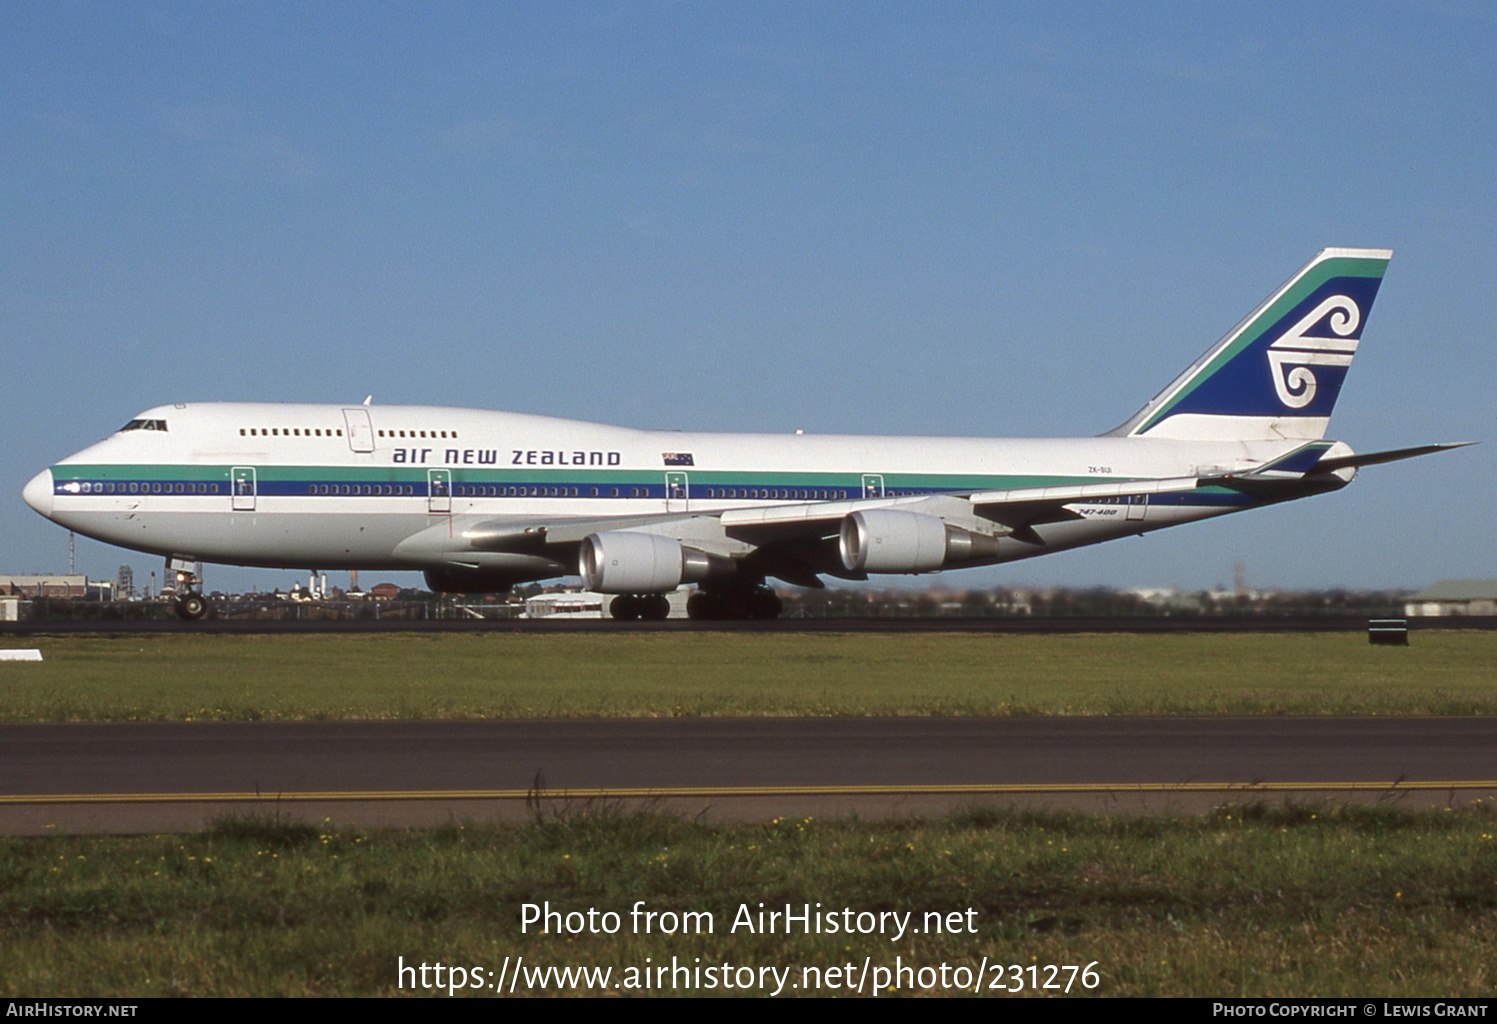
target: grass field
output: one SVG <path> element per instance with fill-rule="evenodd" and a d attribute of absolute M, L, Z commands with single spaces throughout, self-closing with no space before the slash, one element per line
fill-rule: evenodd
<path fill-rule="evenodd" d="M 431 719 L 626 716 L 1206 714 L 1497 714 L 1497 632 L 1416 632 L 1409 648 L 1372 647 L 1357 634 L 980 635 L 798 634 L 415 634 L 283 636 L 57 636 L 26 641 L 44 651 L 44 663 L 0 663 L 0 721 Z"/>
<path fill-rule="evenodd" d="M 979 808 L 941 821 L 782 820 L 735 826 L 587 806 L 517 825 L 453 825 L 432 830 L 365 832 L 279 820 L 232 819 L 188 837 L 0 839 L 0 995 L 399 995 L 397 963 L 463 965 L 465 983 L 512 966 L 611 968 L 604 990 L 643 984 L 642 966 L 787 968 L 749 991 L 816 982 L 845 991 L 853 982 L 840 968 L 867 964 L 894 992 L 947 992 L 942 983 L 1017 986 L 1069 979 L 1044 965 L 1093 967 L 1096 989 L 1069 975 L 1074 995 L 1490 996 L 1497 962 L 1497 812 L 1484 804 L 1431 814 L 1381 807 L 1235 805 L 1195 818 L 1066 815 Z M 724 634 L 39 637 L 43 664 L 0 663 L 0 719 L 8 722 L 728 715 L 1145 714 L 1496 714 L 1497 633 L 1419 632 L 1408 649 L 1370 647 L 1360 635 L 842 635 Z M 877 912 L 966 914 L 977 932 L 890 936 L 728 932 L 739 905 Z M 618 934 L 520 932 L 521 905 L 546 901 L 562 912 L 595 908 L 624 914 Z M 637 935 L 627 912 L 641 899 L 649 910 L 713 914 L 712 934 Z M 525 977 L 515 992 L 584 991 L 581 982 Z"/>
<path fill-rule="evenodd" d="M 899 991 L 942 991 L 937 972 L 944 962 L 951 982 L 1016 985 L 1008 966 L 1035 967 L 1043 984 L 1048 964 L 1096 970 L 1094 990 L 1071 973 L 1073 995 L 1354 996 L 1489 996 L 1497 977 L 1497 818 L 1488 807 L 1429 813 L 1380 808 L 1228 806 L 1210 816 L 1185 819 L 1074 816 L 977 809 L 944 820 L 885 822 L 787 820 L 732 826 L 594 809 L 515 825 L 454 826 L 418 832 L 361 832 L 264 820 L 230 820 L 203 834 L 167 837 L 0 840 L 0 995 L 361 995 L 398 993 L 397 961 L 464 966 L 464 983 L 494 984 L 508 957 L 533 967 L 607 967 L 626 994 L 630 968 L 667 964 L 790 968 L 785 994 L 805 992 L 806 967 L 927 967 L 925 974 L 879 976 Z M 923 926 L 926 912 L 957 915 L 954 934 L 771 934 L 731 929 L 740 907 L 774 909 L 820 902 L 824 911 L 913 913 L 911 926 Z M 617 911 L 617 934 L 520 931 L 522 904 L 548 902 L 556 912 Z M 628 913 L 638 900 L 655 912 L 712 914 L 711 934 L 643 934 Z M 582 984 L 522 977 L 515 992 L 585 991 Z"/>

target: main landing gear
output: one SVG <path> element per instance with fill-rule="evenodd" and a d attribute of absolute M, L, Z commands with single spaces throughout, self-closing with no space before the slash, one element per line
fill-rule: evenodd
<path fill-rule="evenodd" d="M 173 558 L 167 560 L 167 573 L 175 579 L 176 595 L 173 601 L 174 612 L 185 621 L 197 621 L 213 615 L 215 611 L 210 601 L 201 591 L 203 581 L 200 572 L 202 563 Z"/>
<path fill-rule="evenodd" d="M 772 620 L 777 618 L 782 610 L 782 602 L 772 589 L 762 584 L 753 587 L 722 590 L 700 590 L 687 601 L 687 612 L 690 619 L 710 621 L 745 620 Z"/>
<path fill-rule="evenodd" d="M 782 612 L 782 602 L 771 588 L 761 585 L 713 590 L 699 590 L 687 600 L 687 613 L 689 618 L 702 621 L 773 620 Z M 664 621 L 670 613 L 670 602 L 665 594 L 623 595 L 613 598 L 609 605 L 610 616 L 616 620 Z"/>
<path fill-rule="evenodd" d="M 662 621 L 669 617 L 670 607 L 668 596 L 661 594 L 650 594 L 646 595 L 620 595 L 610 602 L 609 608 L 611 616 L 616 620 L 630 620 L 641 619 L 649 621 Z"/>

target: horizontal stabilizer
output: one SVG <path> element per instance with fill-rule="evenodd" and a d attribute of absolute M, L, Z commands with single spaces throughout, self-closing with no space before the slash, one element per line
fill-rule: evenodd
<path fill-rule="evenodd" d="M 1314 467 L 1315 472 L 1331 472 L 1342 468 L 1367 466 L 1397 461 L 1429 454 L 1473 445 L 1478 442 L 1453 442 L 1427 445 L 1373 453 L 1357 454 L 1321 460 Z"/>

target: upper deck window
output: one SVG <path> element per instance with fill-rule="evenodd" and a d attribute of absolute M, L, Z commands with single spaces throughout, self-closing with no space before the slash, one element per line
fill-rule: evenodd
<path fill-rule="evenodd" d="M 139 430 L 167 431 L 167 421 L 158 419 L 134 419 L 121 428 L 119 432 Z"/>

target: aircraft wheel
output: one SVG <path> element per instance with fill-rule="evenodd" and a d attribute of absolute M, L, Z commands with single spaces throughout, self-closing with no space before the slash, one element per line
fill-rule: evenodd
<path fill-rule="evenodd" d="M 688 617 L 693 620 L 704 621 L 709 621 L 717 618 L 716 602 L 713 596 L 699 590 L 688 598 L 686 609 Z"/>
<path fill-rule="evenodd" d="M 670 609 L 670 603 L 667 595 L 646 595 L 636 600 L 642 605 L 640 617 L 650 621 L 664 621 L 669 617 Z"/>
<path fill-rule="evenodd" d="M 174 603 L 175 612 L 182 619 L 188 621 L 195 621 L 200 620 L 209 614 L 211 607 L 209 602 L 203 595 L 196 593 L 188 593 L 178 597 Z"/>
<path fill-rule="evenodd" d="M 778 618 L 784 608 L 781 600 L 773 591 L 766 588 L 752 592 L 745 603 L 748 617 L 757 620 L 772 620 Z"/>
<path fill-rule="evenodd" d="M 736 591 L 730 591 L 719 596 L 719 610 L 718 617 L 723 620 L 736 621 L 750 618 L 750 609 L 751 593 Z"/>
<path fill-rule="evenodd" d="M 612 618 L 616 620 L 627 621 L 639 618 L 641 610 L 637 599 L 630 595 L 620 595 L 612 600 L 609 607 Z"/>
<path fill-rule="evenodd" d="M 706 621 L 759 620 L 773 620 L 781 614 L 783 607 L 781 600 L 770 588 L 764 587 L 745 591 L 733 590 L 718 592 L 698 592 L 688 599 L 687 611 L 689 618 Z"/>

